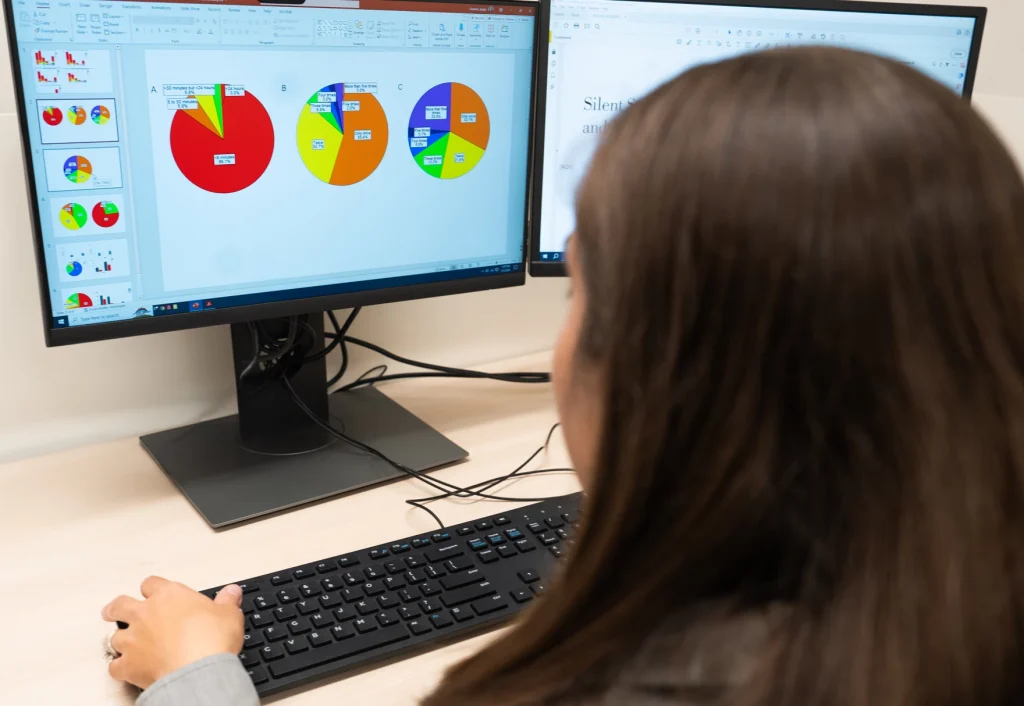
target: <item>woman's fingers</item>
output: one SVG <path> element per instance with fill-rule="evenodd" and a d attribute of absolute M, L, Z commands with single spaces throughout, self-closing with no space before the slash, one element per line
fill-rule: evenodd
<path fill-rule="evenodd" d="M 172 584 L 172 582 L 161 577 L 154 576 L 150 576 L 143 581 L 140 588 L 142 595 L 146 598 L 150 598 L 155 592 Z"/>
<path fill-rule="evenodd" d="M 124 595 L 117 597 L 103 608 L 101 615 L 104 620 L 108 622 L 122 621 L 130 624 L 137 614 L 140 605 L 140 601 Z"/>
<path fill-rule="evenodd" d="M 233 607 L 240 607 L 242 598 L 242 589 L 238 586 L 233 584 L 223 587 L 217 594 L 214 599 L 215 604 L 220 604 L 229 605 Z"/>

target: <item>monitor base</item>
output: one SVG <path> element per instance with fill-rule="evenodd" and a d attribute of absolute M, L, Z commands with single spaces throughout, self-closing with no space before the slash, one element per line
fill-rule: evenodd
<path fill-rule="evenodd" d="M 242 445 L 238 415 L 234 415 L 141 437 L 142 445 L 213 529 L 220 528 L 406 476 L 402 472 L 382 460 L 339 440 L 318 449 L 289 455 L 275 455 L 249 450 Z M 373 387 L 329 396 L 331 424 L 360 442 L 417 471 L 425 471 L 466 459 L 468 453 Z"/>

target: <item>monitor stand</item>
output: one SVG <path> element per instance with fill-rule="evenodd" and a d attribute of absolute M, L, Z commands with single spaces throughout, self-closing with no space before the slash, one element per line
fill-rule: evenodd
<path fill-rule="evenodd" d="M 253 356 L 251 334 L 247 324 L 231 325 L 239 414 L 140 437 L 142 445 L 209 524 L 219 528 L 406 476 L 384 461 L 330 435 L 303 413 L 281 382 L 238 378 Z M 425 471 L 466 459 L 468 453 L 373 387 L 365 387 L 355 391 L 327 395 L 325 358 L 306 363 L 289 378 L 296 392 L 313 412 L 352 438 L 417 471 Z M 323 345 L 323 317 L 319 314 L 306 319 L 316 335 L 316 351 Z M 281 327 L 283 319 L 261 322 L 268 327 Z"/>

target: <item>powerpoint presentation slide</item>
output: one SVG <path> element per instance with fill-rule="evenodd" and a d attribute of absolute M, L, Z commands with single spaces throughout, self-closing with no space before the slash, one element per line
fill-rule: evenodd
<path fill-rule="evenodd" d="M 49 48 L 36 50 L 33 59 L 37 94 L 90 94 L 109 93 L 112 89 L 111 59 L 109 50 L 80 50 L 76 48 Z"/>
<path fill-rule="evenodd" d="M 118 136 L 116 102 L 112 97 L 103 99 L 59 100 L 37 100 L 36 104 L 42 144 L 91 143 L 118 142 Z"/>
<path fill-rule="evenodd" d="M 65 310 L 87 309 L 92 307 L 125 304 L 132 302 L 132 286 L 130 282 L 103 285 L 88 285 L 79 287 L 62 289 L 62 296 Z"/>
<path fill-rule="evenodd" d="M 128 252 L 127 241 L 122 239 L 59 245 L 57 249 L 61 281 L 66 282 L 120 278 L 131 274 Z"/>
<path fill-rule="evenodd" d="M 126 228 L 126 220 L 125 203 L 123 194 L 118 193 L 94 197 L 84 198 L 78 195 L 67 200 L 61 199 L 50 199 L 50 205 L 54 235 L 59 238 L 70 237 L 104 235 L 124 232 Z"/>
<path fill-rule="evenodd" d="M 119 147 L 107 148 L 73 148 L 58 150 L 44 150 L 44 165 L 48 188 L 52 192 L 121 188 L 122 182 Z"/>

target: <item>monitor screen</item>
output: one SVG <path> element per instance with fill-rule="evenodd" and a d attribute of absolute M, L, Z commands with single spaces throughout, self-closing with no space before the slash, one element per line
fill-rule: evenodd
<path fill-rule="evenodd" d="M 536 5 L 516 2 L 481 6 L 429 0 L 315 0 L 303 5 L 261 5 L 255 0 L 196 2 L 6 0 L 18 88 L 48 319 L 51 329 L 98 328 L 127 320 L 175 317 L 355 292 L 475 279 L 483 289 L 497 276 L 523 270 L 536 31 Z"/>
<path fill-rule="evenodd" d="M 966 97 L 972 85 L 984 8 L 944 8 L 874 3 L 806 2 L 802 5 L 821 9 L 788 9 L 735 3 L 641 2 L 629 0 L 552 0 L 544 105 L 543 150 L 538 155 L 539 188 L 534 197 L 535 216 L 531 270 L 534 274 L 562 274 L 565 242 L 575 227 L 574 208 L 575 191 L 605 125 L 621 111 L 659 85 L 691 67 L 748 52 L 802 45 L 838 45 L 892 57 L 911 65 Z"/>

